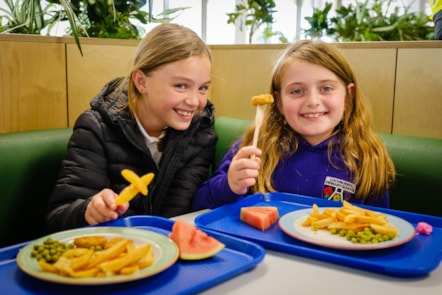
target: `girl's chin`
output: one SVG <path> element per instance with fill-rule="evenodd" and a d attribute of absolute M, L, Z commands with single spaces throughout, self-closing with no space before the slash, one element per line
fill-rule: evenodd
<path fill-rule="evenodd" d="M 183 131 L 188 129 L 190 125 L 191 121 L 190 119 L 188 122 L 174 122 L 174 123 L 169 125 L 169 127 L 170 127 L 176 130 Z"/>
<path fill-rule="evenodd" d="M 331 137 L 332 135 L 332 133 L 306 133 L 302 134 L 301 132 L 301 136 L 308 142 L 312 145 L 314 145 L 318 144 Z"/>

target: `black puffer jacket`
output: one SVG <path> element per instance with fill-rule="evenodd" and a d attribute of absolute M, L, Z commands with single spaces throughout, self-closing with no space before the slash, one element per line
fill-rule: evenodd
<path fill-rule="evenodd" d="M 194 117 L 189 128 L 183 132 L 169 128 L 166 133 L 163 146 L 163 154 L 158 168 L 152 158 L 149 150 L 135 120 L 130 114 L 128 108 L 121 108 L 121 94 L 124 98 L 123 102 L 127 102 L 127 93 L 120 94 L 113 85 L 116 80 L 107 84 L 91 102 L 91 109 L 86 111 L 78 117 L 68 147 L 68 151 L 63 161 L 59 178 L 50 198 L 46 220 L 48 232 L 56 231 L 85 226 L 88 225 L 84 217 L 86 208 L 92 196 L 105 188 L 110 188 L 118 194 L 128 183 L 121 175 L 121 170 L 125 168 L 131 169 L 139 175 L 153 172 L 155 176 L 149 187 L 148 197 L 137 195 L 130 203 L 130 207 L 124 216 L 146 214 L 170 217 L 190 212 L 193 198 L 198 186 L 209 177 L 209 166 L 213 163 L 217 138 L 213 128 L 214 120 L 214 107 L 210 100 L 201 113 Z"/>

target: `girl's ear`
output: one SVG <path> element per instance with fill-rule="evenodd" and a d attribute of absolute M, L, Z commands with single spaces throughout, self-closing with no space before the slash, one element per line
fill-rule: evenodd
<path fill-rule="evenodd" d="M 147 88 L 146 83 L 145 76 L 143 72 L 140 70 L 138 69 L 132 72 L 132 79 L 137 90 L 142 94 L 146 93 Z"/>
<path fill-rule="evenodd" d="M 353 99 L 355 98 L 355 85 L 354 83 L 350 83 L 349 85 L 348 83 L 347 89 L 349 94 L 352 100 Z"/>

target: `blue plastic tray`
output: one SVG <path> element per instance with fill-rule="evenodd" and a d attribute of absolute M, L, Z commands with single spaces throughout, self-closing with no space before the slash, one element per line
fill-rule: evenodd
<path fill-rule="evenodd" d="M 84 295 L 91 294 L 95 295 L 104 293 L 111 294 L 195 294 L 225 281 L 241 273 L 251 269 L 263 260 L 266 251 L 259 245 L 214 231 L 204 230 L 208 234 L 218 239 L 226 245 L 224 249 L 213 257 L 205 260 L 195 261 L 183 261 L 179 260 L 172 266 L 159 274 L 140 280 L 111 285 L 93 286 L 66 285 L 48 282 L 31 277 L 20 270 L 15 261 L 17 251 L 28 243 L 24 243 L 0 249 L 0 284 L 2 294 L 80 294 Z M 145 216 L 134 216 L 103 224 L 107 226 L 124 226 L 145 229 L 166 235 L 170 233 L 173 224 L 171 220 L 159 217 Z"/>
<path fill-rule="evenodd" d="M 320 207 L 340 207 L 341 203 L 321 199 L 282 193 L 271 193 L 264 199 L 260 194 L 252 195 L 237 202 L 220 207 L 198 216 L 195 220 L 195 224 L 202 228 L 230 234 L 259 244 L 266 248 L 328 262 L 382 274 L 400 277 L 414 277 L 426 275 L 438 266 L 442 258 L 442 218 L 438 217 L 367 206 L 361 206 L 400 217 L 410 222 L 414 227 L 420 220 L 433 226 L 433 232 L 429 236 L 417 235 L 408 243 L 395 247 L 387 249 L 359 251 L 334 249 L 318 246 L 292 238 L 283 232 L 277 222 L 267 230 L 262 232 L 240 221 L 239 216 L 240 208 L 244 206 L 278 206 L 280 216 L 295 210 L 309 208 L 316 202 Z"/>

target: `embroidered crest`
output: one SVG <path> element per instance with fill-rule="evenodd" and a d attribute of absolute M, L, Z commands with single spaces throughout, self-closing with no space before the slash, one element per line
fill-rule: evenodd
<path fill-rule="evenodd" d="M 355 193 L 355 186 L 353 183 L 337 178 L 327 176 L 324 183 L 323 194 L 323 198 L 329 200 L 339 201 L 348 200 L 351 196 L 351 195 Z"/>

